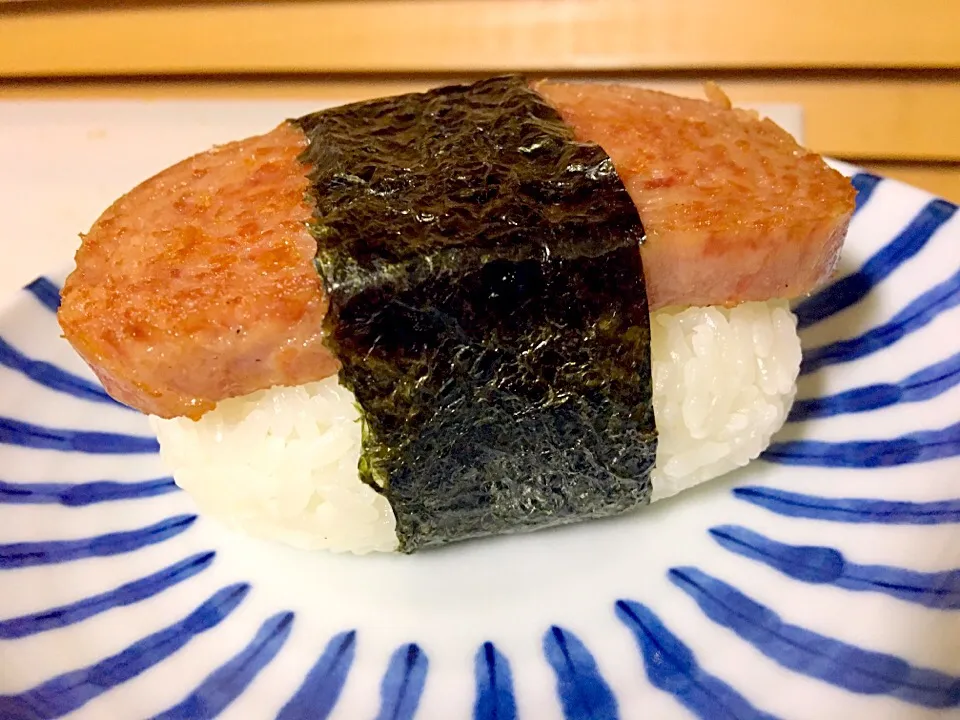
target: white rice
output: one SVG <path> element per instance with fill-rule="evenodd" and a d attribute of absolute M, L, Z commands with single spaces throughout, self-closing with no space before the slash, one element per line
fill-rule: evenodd
<path fill-rule="evenodd" d="M 796 331 L 796 320 L 786 301 L 744 303 L 731 309 L 712 307 L 660 310 L 651 316 L 651 341 L 654 408 L 659 437 L 656 467 L 652 473 L 653 501 L 670 496 L 748 463 L 768 446 L 772 435 L 783 425 L 794 398 L 801 357 L 800 343 Z"/>
<path fill-rule="evenodd" d="M 246 533 L 303 548 L 361 553 L 396 550 L 395 519 L 387 499 L 359 481 L 360 426 L 353 396 L 332 378 L 298 387 L 278 387 L 223 401 L 199 420 L 152 418 L 165 464 L 172 469 L 176 482 L 191 494 L 202 512 Z M 713 307 L 661 310 L 651 315 L 653 398 L 659 436 L 657 463 L 652 475 L 653 500 L 663 499 L 756 459 L 785 420 L 794 396 L 801 354 L 795 319 L 785 300 L 765 303 L 748 303 L 729 309 Z"/>
<path fill-rule="evenodd" d="M 190 493 L 202 512 L 248 534 L 276 540 L 301 548 L 361 553 L 396 550 L 395 517 L 385 497 L 359 481 L 357 467 L 361 449 L 361 426 L 352 393 L 339 385 L 336 376 L 298 387 L 277 387 L 221 402 L 199 420 L 150 418 L 159 438 L 161 459 L 172 471 L 177 484 Z"/>

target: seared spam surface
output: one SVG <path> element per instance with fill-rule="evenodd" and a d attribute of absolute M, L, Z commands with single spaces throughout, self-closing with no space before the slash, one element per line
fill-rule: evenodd
<path fill-rule="evenodd" d="M 638 208 L 648 238 L 641 250 L 651 310 L 668 305 L 722 305 L 746 301 L 798 297 L 811 291 L 833 273 L 854 205 L 855 192 L 848 180 L 825 164 L 819 156 L 802 148 L 782 128 L 745 110 L 731 109 L 721 103 L 690 99 L 623 85 L 557 83 L 547 81 L 534 86 L 557 109 L 579 138 L 597 143 L 608 153 Z"/>
<path fill-rule="evenodd" d="M 321 342 L 321 324 L 327 308 L 313 261 L 316 245 L 306 226 L 312 212 L 305 199 L 308 183 L 298 157 L 307 142 L 299 130 L 285 123 L 268 134 L 219 147 L 181 162 L 139 185 L 108 209 L 85 236 L 76 256 L 76 268 L 64 285 L 59 319 L 66 337 L 90 365 L 113 397 L 142 411 L 166 417 L 185 415 L 198 417 L 220 400 L 277 384 L 295 385 L 331 375 L 338 365 Z"/>

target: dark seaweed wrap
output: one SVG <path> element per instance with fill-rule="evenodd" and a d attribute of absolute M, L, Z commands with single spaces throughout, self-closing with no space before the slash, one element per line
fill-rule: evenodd
<path fill-rule="evenodd" d="M 316 263 L 331 305 L 325 322 L 329 346 L 342 363 L 339 381 L 356 394 L 364 426 L 360 477 L 386 494 L 396 515 L 400 549 L 406 552 L 467 538 L 535 529 L 617 514 L 648 502 L 656 441 L 651 394 L 648 311 L 638 248 L 644 232 L 638 215 L 608 156 L 596 145 L 577 142 L 558 114 L 517 76 L 339 107 L 295 120 L 311 140 L 302 160 L 309 165 L 315 211 Z"/>

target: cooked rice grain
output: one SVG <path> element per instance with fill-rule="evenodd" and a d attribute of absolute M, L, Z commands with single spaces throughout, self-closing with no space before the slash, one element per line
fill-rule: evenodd
<path fill-rule="evenodd" d="M 704 307 L 659 310 L 651 316 L 652 371 L 654 386 L 654 406 L 659 436 L 657 463 L 653 473 L 653 501 L 661 499 L 745 465 L 767 447 L 773 434 L 783 425 L 793 401 L 801 357 L 800 343 L 796 331 L 796 320 L 786 301 L 750 302 L 732 308 Z"/>
<path fill-rule="evenodd" d="M 361 428 L 352 393 L 338 385 L 336 375 L 327 379 L 297 387 L 277 387 L 221 402 L 197 422 L 184 417 L 169 419 L 151 418 L 160 442 L 162 460 L 172 470 L 177 484 L 191 494 L 201 511 L 249 534 L 280 541 L 297 547 L 359 553 L 396 550 L 395 517 L 385 497 L 358 480 L 357 467 L 360 454 Z"/>

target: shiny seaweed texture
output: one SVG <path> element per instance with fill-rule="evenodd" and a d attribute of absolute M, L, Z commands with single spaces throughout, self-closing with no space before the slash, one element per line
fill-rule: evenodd
<path fill-rule="evenodd" d="M 357 397 L 365 427 L 361 477 L 385 492 L 395 512 L 401 549 L 406 552 L 468 538 L 529 530 L 617 514 L 648 502 L 657 441 L 651 402 L 648 311 L 638 248 L 644 234 L 640 219 L 608 156 L 596 145 L 577 142 L 557 114 L 517 76 L 339 107 L 297 120 L 311 142 L 302 160 L 309 165 L 318 249 L 316 262 L 331 304 L 326 323 L 329 344 L 342 364 L 340 379 Z"/>

